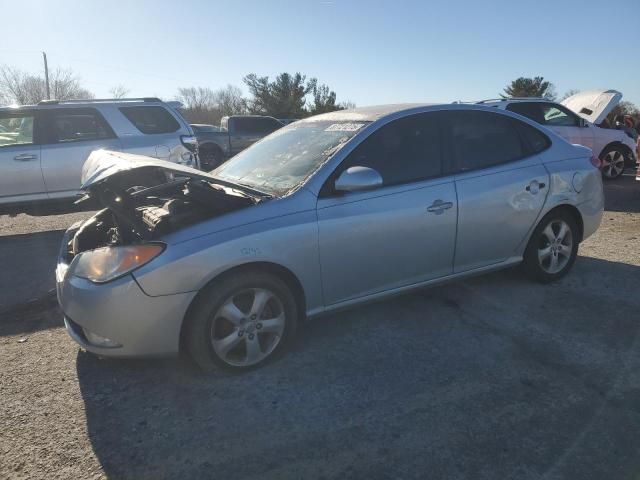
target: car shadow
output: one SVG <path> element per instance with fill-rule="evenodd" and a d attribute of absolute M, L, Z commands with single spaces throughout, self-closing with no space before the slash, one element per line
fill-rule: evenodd
<path fill-rule="evenodd" d="M 476 477 L 477 471 L 492 472 L 481 478 L 507 478 L 518 472 L 545 472 L 569 463 L 567 479 L 625 471 L 639 466 L 635 449 L 640 425 L 630 420 L 640 400 L 640 391 L 627 388 L 640 364 L 638 344 L 640 298 L 637 294 L 638 267 L 581 256 L 570 275 L 553 285 L 531 284 L 514 269 L 420 291 L 305 322 L 296 343 L 287 355 L 260 369 L 240 374 L 201 375 L 186 360 L 107 360 L 79 351 L 77 358 L 78 381 L 85 406 L 88 437 L 108 478 L 366 478 L 416 476 L 416 472 L 439 471 L 442 477 Z M 601 448 L 598 438 L 607 438 L 607 448 Z"/>
<path fill-rule="evenodd" d="M 65 214 L 96 210 L 99 206 L 91 200 L 83 202 L 80 204 L 75 204 L 76 199 L 69 200 L 65 199 L 63 200 L 51 200 L 43 202 L 38 202 L 23 204 L 12 206 L 0 206 L 0 215 L 16 216 L 22 213 L 32 216 L 44 216 Z"/>

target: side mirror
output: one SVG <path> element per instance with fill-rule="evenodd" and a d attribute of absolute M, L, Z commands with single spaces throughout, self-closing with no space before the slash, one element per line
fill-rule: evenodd
<path fill-rule="evenodd" d="M 377 188 L 383 185 L 383 180 L 380 174 L 375 170 L 367 167 L 359 166 L 355 166 L 349 168 L 342 173 L 335 182 L 334 187 L 335 191 L 342 192 L 351 192 L 368 190 Z"/>
<path fill-rule="evenodd" d="M 579 121 L 579 126 L 585 128 L 583 127 L 588 127 L 589 125 L 584 118 L 580 118 Z"/>

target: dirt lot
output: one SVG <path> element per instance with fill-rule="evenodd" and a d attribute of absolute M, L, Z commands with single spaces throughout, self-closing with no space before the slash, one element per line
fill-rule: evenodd
<path fill-rule="evenodd" d="M 607 209 L 600 231 L 582 245 L 573 273 L 557 284 L 543 286 L 524 280 L 516 269 L 424 291 L 306 323 L 292 352 L 264 369 L 242 375 L 201 376 L 182 361 L 103 361 L 80 351 L 64 332 L 56 305 L 50 298 L 0 313 L 0 478 L 308 478 L 639 479 L 640 469 L 640 186 L 629 177 L 606 185 Z M 25 228 L 18 217 L 0 220 L 4 228 Z M 36 230 L 54 219 L 33 223 Z"/>

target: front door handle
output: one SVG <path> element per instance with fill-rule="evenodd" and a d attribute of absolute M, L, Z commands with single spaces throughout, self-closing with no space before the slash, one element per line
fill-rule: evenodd
<path fill-rule="evenodd" d="M 438 215 L 442 213 L 446 210 L 452 208 L 453 204 L 452 202 L 443 202 L 442 200 L 438 199 L 439 200 L 435 200 L 433 204 L 428 207 L 427 206 L 427 211 L 431 213 L 434 213 Z"/>
<path fill-rule="evenodd" d="M 16 161 L 27 161 L 34 160 L 38 158 L 38 156 L 34 154 L 21 154 L 14 157 L 15 162 Z"/>

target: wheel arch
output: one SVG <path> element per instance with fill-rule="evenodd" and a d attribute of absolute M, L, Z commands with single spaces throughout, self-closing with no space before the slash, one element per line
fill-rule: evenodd
<path fill-rule="evenodd" d="M 536 227 L 541 223 L 544 218 L 553 212 L 566 211 L 575 220 L 579 230 L 578 233 L 578 243 L 582 242 L 583 237 L 584 233 L 584 222 L 581 214 L 578 208 L 571 204 L 564 203 L 556 206 L 549 210 L 540 220 L 536 225 Z"/>
<path fill-rule="evenodd" d="M 193 308 L 195 306 L 205 290 L 214 283 L 223 282 L 224 279 L 236 274 L 250 271 L 255 272 L 269 273 L 283 281 L 290 289 L 294 297 L 299 314 L 298 315 L 300 320 L 304 319 L 306 315 L 306 296 L 302 284 L 296 275 L 288 268 L 276 263 L 263 261 L 242 264 L 235 266 L 218 274 L 199 289 L 197 294 L 192 300 L 183 318 L 180 330 L 180 342 L 179 347 L 181 352 L 184 351 L 186 327 Z"/>
<path fill-rule="evenodd" d="M 627 161 L 634 158 L 633 153 L 630 147 L 620 141 L 617 140 L 607 143 L 597 157 L 601 159 L 604 154 L 610 149 L 615 148 L 622 150 L 625 156 Z"/>

